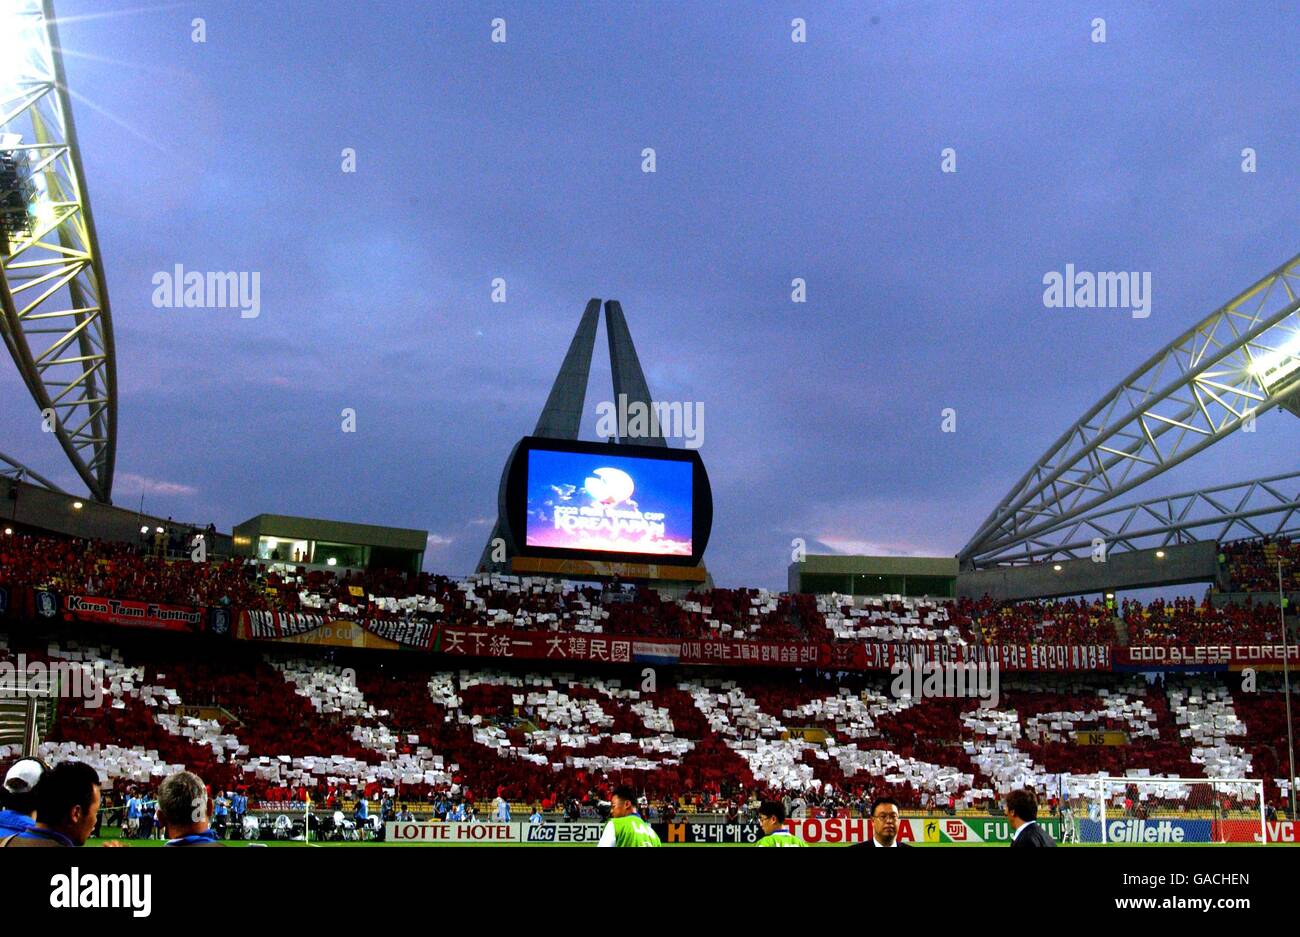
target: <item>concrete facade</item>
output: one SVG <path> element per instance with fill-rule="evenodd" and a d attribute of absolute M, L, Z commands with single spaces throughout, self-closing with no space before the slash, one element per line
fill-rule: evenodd
<path fill-rule="evenodd" d="M 979 598 L 986 595 L 998 600 L 1012 600 L 1059 597 L 1099 593 L 1109 591 L 1197 583 L 1224 585 L 1218 563 L 1219 544 L 1209 541 L 1146 550 L 1111 554 L 1102 562 L 1095 562 L 1090 558 L 960 572 L 957 581 L 957 594 L 962 597 Z"/>
<path fill-rule="evenodd" d="M 369 557 L 377 550 L 386 551 L 389 555 L 400 554 L 403 558 L 401 568 L 417 573 L 421 566 L 428 539 L 428 531 L 294 516 L 260 514 L 235 526 L 233 533 L 234 551 L 241 556 L 257 556 L 259 540 L 266 537 L 284 541 L 303 541 L 312 546 L 328 543 L 360 548 L 366 560 L 356 566 L 370 566 Z M 282 560 L 291 561 L 286 555 Z"/>
<path fill-rule="evenodd" d="M 867 595 L 898 594 L 918 596 L 951 597 L 955 594 L 955 584 L 958 574 L 958 560 L 948 557 L 916 557 L 845 555 L 818 555 L 808 554 L 800 561 L 791 563 L 788 568 L 787 587 L 791 593 L 805 592 Z"/>
<path fill-rule="evenodd" d="M 168 524 L 168 519 L 142 513 L 122 507 L 96 502 L 87 495 L 81 496 L 53 491 L 44 487 L 3 478 L 0 482 L 0 527 L 25 526 L 65 536 L 133 543 L 141 543 L 141 526 L 147 526 L 151 530 Z M 208 549 L 210 553 L 224 555 L 231 553 L 231 537 L 220 532 Z M 173 528 L 186 528 L 191 521 L 172 521 Z M 76 508 L 78 501 L 83 506 Z"/>

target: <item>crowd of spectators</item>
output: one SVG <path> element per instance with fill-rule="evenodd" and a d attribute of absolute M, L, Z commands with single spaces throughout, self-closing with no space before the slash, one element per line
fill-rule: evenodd
<path fill-rule="evenodd" d="M 167 560 L 149 546 L 101 540 L 78 540 L 14 533 L 0 536 L 0 585 L 55 589 L 61 592 L 108 598 L 144 600 L 177 605 L 220 605 L 234 607 L 254 607 L 262 601 L 252 564 L 239 557 L 197 563 L 186 560 Z"/>
<path fill-rule="evenodd" d="M 0 585 L 25 586 L 111 598 L 145 600 L 172 604 L 315 613 L 323 617 L 429 621 L 449 625 L 697 640 L 710 639 L 830 643 L 864 640 L 964 643 L 1112 644 L 1123 639 L 1117 625 L 1124 623 L 1129 644 L 1184 641 L 1231 642 L 1276 640 L 1277 625 L 1272 606 L 1250 602 L 1218 608 L 1190 599 L 1142 603 L 1076 599 L 1010 602 L 965 598 L 953 600 L 794 595 L 759 589 L 709 589 L 674 598 L 634 585 L 614 583 L 603 588 L 538 578 L 481 574 L 459 579 L 422 572 L 414 575 L 391 570 L 323 570 L 234 556 L 196 562 L 187 556 L 169 559 L 148 543 L 134 544 L 11 533 L 0 537 Z M 1279 555 L 1287 562 L 1300 554 L 1300 545 L 1283 540 L 1226 545 L 1224 559 L 1236 588 L 1266 588 Z M 1291 578 L 1300 577 L 1300 564 L 1291 563 Z"/>
<path fill-rule="evenodd" d="M 1221 607 L 1214 607 L 1207 598 L 1200 602 L 1184 598 L 1167 601 L 1159 599 L 1147 604 L 1126 600 L 1122 606 L 1122 616 L 1127 627 L 1130 643 L 1139 645 L 1198 644 L 1248 644 L 1261 645 L 1279 643 L 1282 637 L 1277 605 L 1248 602 L 1244 605 L 1229 604 Z"/>
<path fill-rule="evenodd" d="M 1276 593 L 1280 585 L 1287 594 L 1300 592 L 1300 543 L 1288 537 L 1245 540 L 1225 544 L 1221 547 L 1220 564 L 1226 568 L 1229 583 L 1228 592 L 1247 592 Z"/>

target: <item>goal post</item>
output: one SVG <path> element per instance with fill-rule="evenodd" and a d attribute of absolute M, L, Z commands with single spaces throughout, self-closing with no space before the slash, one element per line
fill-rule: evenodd
<path fill-rule="evenodd" d="M 1111 777 L 1103 776 L 1081 782 L 1074 804 L 1075 816 L 1074 825 L 1076 842 L 1102 844 L 1255 843 L 1266 844 L 1267 834 L 1264 780 L 1242 778 Z"/>

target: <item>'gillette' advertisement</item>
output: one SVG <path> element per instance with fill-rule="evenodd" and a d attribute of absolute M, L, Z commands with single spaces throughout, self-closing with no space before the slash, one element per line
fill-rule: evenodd
<path fill-rule="evenodd" d="M 533 450 L 529 453 L 526 546 L 586 551 L 689 556 L 692 552 L 692 465 L 688 462 L 619 457 L 613 455 Z"/>
<path fill-rule="evenodd" d="M 711 493 L 701 459 L 696 451 L 632 445 L 553 440 L 531 437 L 521 441 L 507 470 L 506 512 L 514 542 L 521 553 L 538 556 L 607 558 L 613 560 L 686 564 L 697 562 L 707 541 L 712 517 Z"/>

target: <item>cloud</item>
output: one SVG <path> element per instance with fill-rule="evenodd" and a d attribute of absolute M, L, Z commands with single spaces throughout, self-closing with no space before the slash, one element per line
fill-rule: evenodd
<path fill-rule="evenodd" d="M 114 494 L 150 494 L 174 496 L 195 496 L 199 490 L 192 486 L 170 481 L 154 479 L 132 473 L 118 473 L 114 480 Z"/>
<path fill-rule="evenodd" d="M 454 542 L 454 538 L 445 537 L 436 533 L 432 533 L 427 536 L 427 544 L 431 547 L 442 547 L 447 546 Z"/>

